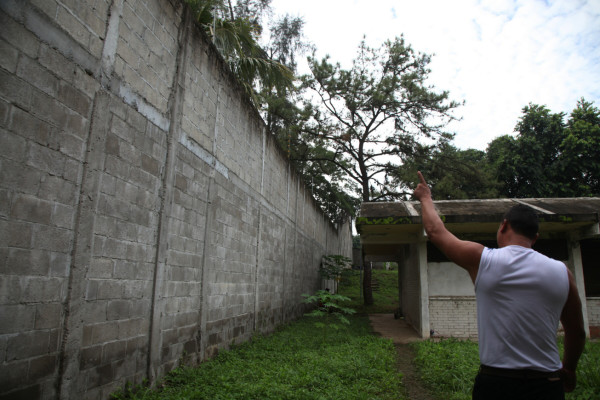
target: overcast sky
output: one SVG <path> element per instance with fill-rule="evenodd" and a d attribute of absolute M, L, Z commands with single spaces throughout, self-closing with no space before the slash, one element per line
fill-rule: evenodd
<path fill-rule="evenodd" d="M 332 61 L 341 63 L 343 67 L 350 67 L 358 46 L 365 34 L 368 45 L 377 46 L 386 40 L 402 34 L 414 50 L 432 55 L 430 83 L 440 90 L 448 90 L 453 100 L 467 102 L 455 112 L 462 120 L 451 125 L 450 129 L 456 133 L 454 144 L 461 148 L 474 148 L 485 150 L 490 141 L 503 134 L 512 134 L 523 107 L 530 102 L 548 106 L 552 112 L 571 112 L 576 105 L 577 100 L 582 97 L 600 107 L 600 0 L 581 1 L 577 0 L 542 1 L 537 0 L 307 0 L 272 0 L 272 10 L 277 15 L 287 14 L 304 17 L 306 38 L 316 47 L 318 57 L 329 54 Z"/>

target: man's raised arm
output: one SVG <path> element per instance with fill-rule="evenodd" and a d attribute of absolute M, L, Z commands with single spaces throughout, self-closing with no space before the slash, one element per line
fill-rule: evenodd
<path fill-rule="evenodd" d="M 475 282 L 483 249 L 483 245 L 475 242 L 465 241 L 459 239 L 446 229 L 442 221 L 435 210 L 430 189 L 420 171 L 418 171 L 419 183 L 413 194 L 421 202 L 421 208 L 422 220 L 424 228 L 430 241 L 437 247 L 452 261 L 463 268 L 467 270 L 473 282 Z"/>

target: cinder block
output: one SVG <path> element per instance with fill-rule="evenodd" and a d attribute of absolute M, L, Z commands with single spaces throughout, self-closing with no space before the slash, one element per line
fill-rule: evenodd
<path fill-rule="evenodd" d="M 29 363 L 26 359 L 14 362 L 4 362 L 0 363 L 0 393 L 6 393 L 11 392 L 7 397 L 12 395 L 14 399 L 35 399 L 39 398 L 39 387 L 37 391 L 31 391 L 28 389 L 18 389 L 28 385 L 24 381 L 24 377 L 26 377 L 29 366 Z"/>
<path fill-rule="evenodd" d="M 59 302 L 63 300 L 66 294 L 66 284 L 65 280 L 61 278 L 35 277 L 30 277 L 26 279 L 25 289 L 22 295 L 23 297 L 22 302 Z"/>
<path fill-rule="evenodd" d="M 43 356 L 34 358 L 30 360 L 29 368 L 28 377 L 29 382 L 35 382 L 45 377 L 52 377 L 57 369 L 58 365 L 58 357 L 55 355 L 43 355 Z"/>
<path fill-rule="evenodd" d="M 7 345 L 6 360 L 9 362 L 15 360 L 20 360 L 45 354 L 48 352 L 49 340 L 49 332 L 45 330 L 38 331 L 20 332 L 19 334 L 8 339 Z"/>
<path fill-rule="evenodd" d="M 102 363 L 105 364 L 119 360 L 123 360 L 126 356 L 127 345 L 127 341 L 122 340 L 120 341 L 116 341 L 107 343 L 103 346 L 102 355 Z"/>
<path fill-rule="evenodd" d="M 105 258 L 92 258 L 89 269 L 87 273 L 87 278 L 93 278 L 104 279 L 113 277 L 114 267 L 115 261 L 111 259 Z"/>
<path fill-rule="evenodd" d="M 55 132 L 51 135 L 49 145 L 50 148 L 59 150 L 61 154 L 78 161 L 83 162 L 85 144 L 81 137 L 65 131 L 60 132 Z M 64 172 L 60 175 L 64 177 Z"/>
<path fill-rule="evenodd" d="M 98 300 L 94 301 L 85 301 L 82 306 L 82 322 L 87 325 L 105 322 L 107 322 L 107 305 L 108 301 L 104 300 Z M 91 342 L 91 331 L 90 333 L 90 337 L 88 337 L 89 341 L 87 342 L 88 346 Z"/>
<path fill-rule="evenodd" d="M 38 304 L 34 307 L 36 307 L 35 321 L 34 329 L 51 329 L 60 328 L 62 324 L 62 305 L 59 303 L 45 303 L 43 304 Z"/>
<path fill-rule="evenodd" d="M 103 345 L 96 345 L 89 347 L 83 348 L 81 351 L 79 363 L 81 371 L 86 369 L 92 368 L 101 364 L 102 356 Z"/>
<path fill-rule="evenodd" d="M 32 144 L 29 148 L 27 164 L 51 175 L 62 176 L 65 164 L 65 156 L 47 147 L 35 144 Z"/>
<path fill-rule="evenodd" d="M 86 49 L 88 48 L 91 33 L 90 32 L 85 25 L 84 25 L 72 14 L 63 7 L 59 7 L 57 11 L 56 22 L 64 29 L 69 33 L 69 35 Z"/>
<path fill-rule="evenodd" d="M 107 320 L 112 321 L 110 320 L 115 320 L 126 319 L 130 317 L 131 313 L 131 305 L 129 301 L 125 300 L 114 300 L 108 302 L 107 309 Z"/>
<path fill-rule="evenodd" d="M 22 162 L 26 158 L 27 150 L 27 142 L 24 138 L 11 133 L 10 132 L 2 131 L 0 138 L 0 157 L 7 159 L 14 160 L 18 162 Z"/>
<path fill-rule="evenodd" d="M 141 165 L 143 170 L 153 175 L 158 177 L 160 174 L 160 166 L 159 162 L 155 159 L 145 154 L 141 154 Z"/>
<path fill-rule="evenodd" d="M 17 67 L 16 75 L 51 96 L 56 96 L 58 92 L 59 81 L 57 77 L 52 74 L 48 70 L 32 59 L 28 57 L 20 57 Z"/>
<path fill-rule="evenodd" d="M 114 321 L 102 323 L 91 325 L 92 333 L 92 344 L 102 344 L 111 341 L 117 340 L 119 337 L 119 327 L 118 322 Z"/>
<path fill-rule="evenodd" d="M 67 126 L 67 124 L 69 113 L 65 106 L 49 95 L 34 88 L 31 91 L 30 104 L 31 110 L 35 115 L 59 128 L 63 128 Z"/>
<path fill-rule="evenodd" d="M 36 224 L 33 233 L 33 240 L 32 238 L 33 245 L 36 249 L 47 250 L 62 253 L 70 253 L 72 248 L 73 232 L 70 230 Z"/>
<path fill-rule="evenodd" d="M 6 70 L 11 73 L 15 73 L 17 65 L 19 53 L 16 48 L 11 45 L 4 40 L 0 40 L 0 66 Z"/>
<path fill-rule="evenodd" d="M 101 280 L 96 282 L 98 287 L 96 299 L 118 299 L 122 297 L 123 293 L 123 287 L 125 283 L 115 280 Z"/>
<path fill-rule="evenodd" d="M 58 203 L 54 203 L 52 209 L 51 221 L 51 225 L 59 228 L 63 228 L 71 230 L 74 224 L 76 211 L 73 207 L 65 205 Z"/>
<path fill-rule="evenodd" d="M 92 390 L 90 389 L 98 388 L 111 382 L 115 378 L 114 373 L 114 366 L 111 364 L 104 365 L 98 366 L 94 368 L 90 368 L 88 374 L 86 391 L 86 395 L 93 396 L 89 398 L 100 398 L 101 389 Z"/>
<path fill-rule="evenodd" d="M 143 336 L 147 335 L 149 324 L 149 320 L 144 318 L 138 318 L 136 319 L 132 319 L 124 320 L 117 322 L 118 326 L 118 339 L 126 339 L 138 336 Z"/>
<path fill-rule="evenodd" d="M 13 198 L 11 213 L 11 217 L 20 220 L 50 225 L 52 217 L 52 205 L 50 202 L 44 201 L 29 195 L 18 195 Z"/>

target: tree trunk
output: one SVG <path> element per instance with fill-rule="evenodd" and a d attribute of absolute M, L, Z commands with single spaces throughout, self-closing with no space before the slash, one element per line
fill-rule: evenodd
<path fill-rule="evenodd" d="M 366 262 L 363 256 L 363 287 L 364 305 L 368 306 L 373 305 L 374 301 L 372 291 L 372 272 L 371 263 Z"/>

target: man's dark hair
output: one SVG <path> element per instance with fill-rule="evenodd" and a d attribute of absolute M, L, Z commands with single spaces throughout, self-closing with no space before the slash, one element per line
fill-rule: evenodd
<path fill-rule="evenodd" d="M 508 221 L 513 231 L 530 239 L 535 239 L 539 229 L 538 217 L 533 208 L 523 204 L 519 204 L 512 207 L 505 213 L 503 218 Z"/>

